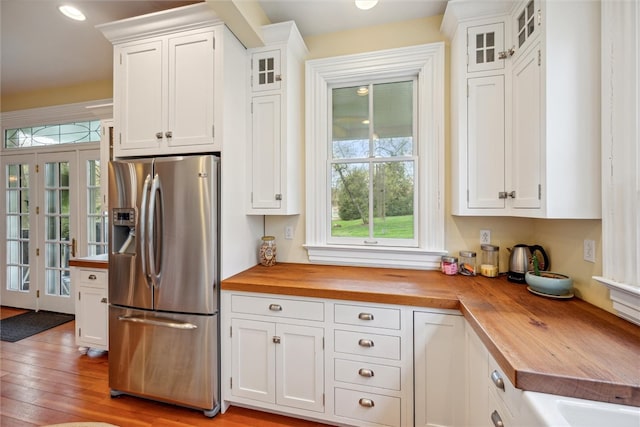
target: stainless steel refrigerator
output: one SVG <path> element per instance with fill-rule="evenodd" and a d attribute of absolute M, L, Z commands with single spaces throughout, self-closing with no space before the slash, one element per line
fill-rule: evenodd
<path fill-rule="evenodd" d="M 111 231 L 109 245 L 109 380 L 112 398 L 123 393 L 203 410 L 206 416 L 213 417 L 219 410 L 219 203 L 219 158 L 212 155 L 201 155 L 111 161 L 109 165 L 109 198 Z"/>

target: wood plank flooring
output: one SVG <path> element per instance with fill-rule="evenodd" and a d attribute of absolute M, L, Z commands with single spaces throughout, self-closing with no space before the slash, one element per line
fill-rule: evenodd
<path fill-rule="evenodd" d="M 108 353 L 92 351 L 83 354 L 75 344 L 74 330 L 75 326 L 73 321 L 15 343 L 0 342 L 0 427 L 13 427 L 40 426 L 58 423 L 100 421 L 124 427 L 160 426 L 165 427 L 195 426 L 236 427 L 252 426 L 257 427 L 317 427 L 325 425 L 231 406 L 225 414 L 220 414 L 211 419 L 204 417 L 202 412 L 128 396 L 110 398 L 108 384 Z M 23 310 L 0 307 L 0 319 L 22 313 Z"/>

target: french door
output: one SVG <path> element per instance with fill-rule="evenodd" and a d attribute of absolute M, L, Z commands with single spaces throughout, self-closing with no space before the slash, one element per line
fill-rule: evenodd
<path fill-rule="evenodd" d="M 2 305 L 69 313 L 73 313 L 75 304 L 73 286 L 70 280 L 69 258 L 86 254 L 87 240 L 87 220 L 89 216 L 86 193 L 92 182 L 88 177 L 89 165 L 99 159 L 99 148 L 91 150 L 70 149 L 39 149 L 27 154 L 2 154 L 2 186 L 5 192 L 5 204 L 2 216 L 4 224 L 0 233 L 5 235 L 6 256 L 1 265 L 1 274 L 6 280 L 1 292 Z"/>

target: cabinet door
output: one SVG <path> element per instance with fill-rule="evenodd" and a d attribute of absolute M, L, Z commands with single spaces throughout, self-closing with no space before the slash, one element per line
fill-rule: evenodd
<path fill-rule="evenodd" d="M 232 385 L 231 391 L 234 396 L 243 397 L 264 402 L 275 403 L 275 359 L 274 338 L 276 334 L 274 323 L 237 319 L 232 319 Z"/>
<path fill-rule="evenodd" d="M 511 184 L 508 192 L 515 191 L 511 206 L 515 209 L 536 209 L 541 207 L 541 149 L 543 141 L 542 122 L 540 46 L 538 44 L 516 63 L 513 71 L 512 82 L 513 87 L 512 126 L 512 147 L 510 159 L 511 176 Z"/>
<path fill-rule="evenodd" d="M 252 56 L 252 90 L 254 91 L 279 90 L 281 86 L 281 51 L 277 49 L 254 53 Z"/>
<path fill-rule="evenodd" d="M 276 335 L 279 339 L 279 343 L 276 347 L 276 404 L 319 412 L 323 411 L 324 372 L 323 365 L 324 354 L 323 347 L 323 329 L 285 324 L 278 324 L 276 328 Z"/>
<path fill-rule="evenodd" d="M 488 395 L 489 391 L 488 378 L 488 352 L 479 338 L 471 328 L 467 326 L 465 335 L 466 349 L 466 378 L 467 382 L 466 389 L 466 421 L 463 425 L 482 427 L 492 427 L 491 414 Z"/>
<path fill-rule="evenodd" d="M 415 426 L 452 426 L 464 424 L 464 399 L 462 398 L 464 387 L 464 375 L 463 362 L 464 346 L 463 342 L 464 320 L 462 316 L 431 313 L 416 313 L 414 315 L 415 414 Z"/>
<path fill-rule="evenodd" d="M 78 332 L 78 344 L 84 346 L 101 348 L 106 349 L 108 342 L 108 315 L 107 292 L 105 288 L 98 288 L 94 287 L 80 286 L 78 293 L 78 310 L 77 314 Z"/>
<path fill-rule="evenodd" d="M 515 10 L 512 16 L 513 28 L 513 44 L 515 51 L 514 59 L 525 53 L 528 48 L 538 37 L 541 32 L 541 12 L 539 0 L 523 0 Z"/>
<path fill-rule="evenodd" d="M 467 68 L 469 72 L 492 70 L 500 70 L 504 68 L 505 59 L 500 57 L 504 50 L 504 23 L 497 23 L 486 25 L 469 27 L 467 30 L 467 51 L 468 63 Z"/>
<path fill-rule="evenodd" d="M 467 155 L 468 183 L 467 206 L 471 209 L 496 208 L 505 208 L 505 199 L 500 197 L 500 193 L 505 191 L 505 102 L 504 75 L 486 77 L 468 79 L 468 93 L 467 104 L 468 116 Z"/>
<path fill-rule="evenodd" d="M 252 209 L 280 209 L 282 200 L 281 179 L 281 95 L 266 95 L 252 98 L 252 182 L 251 205 Z"/>
<path fill-rule="evenodd" d="M 163 59 L 163 44 L 161 40 L 154 41 L 118 48 L 116 60 L 116 75 L 114 79 L 114 104 L 116 108 L 115 117 L 115 127 L 118 133 L 115 149 L 116 155 L 127 155 L 127 150 L 136 149 L 158 149 L 161 145 L 164 128 L 164 106 L 166 102 L 166 94 L 162 78 L 163 74 L 162 70 L 165 65 Z"/>
<path fill-rule="evenodd" d="M 214 33 L 210 31 L 199 34 L 171 37 L 168 41 L 168 122 L 163 132 L 168 146 L 188 146 L 213 143 L 214 133 Z"/>

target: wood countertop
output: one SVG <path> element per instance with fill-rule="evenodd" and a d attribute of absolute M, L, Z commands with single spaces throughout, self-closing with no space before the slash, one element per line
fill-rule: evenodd
<path fill-rule="evenodd" d="M 91 256 L 78 258 L 74 258 L 69 260 L 69 266 L 76 267 L 92 268 L 103 269 L 108 269 L 108 257 L 106 253 L 101 255 Z"/>
<path fill-rule="evenodd" d="M 511 283 L 504 277 L 491 279 L 479 276 L 447 276 L 438 271 L 430 271 L 281 263 L 271 267 L 257 266 L 222 281 L 221 289 L 378 303 L 460 310 L 514 385 L 520 389 L 635 406 L 640 406 L 640 327 L 579 299 L 561 300 L 546 298 L 531 294 L 525 285 Z"/>

